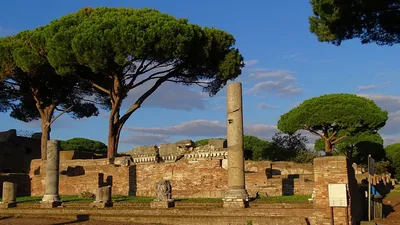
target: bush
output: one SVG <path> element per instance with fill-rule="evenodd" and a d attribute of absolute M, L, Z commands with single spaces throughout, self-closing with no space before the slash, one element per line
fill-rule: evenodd
<path fill-rule="evenodd" d="M 317 153 L 308 151 L 300 151 L 302 152 L 298 152 L 298 154 L 291 160 L 297 163 L 312 163 L 313 161 L 318 155 Z"/>
<path fill-rule="evenodd" d="M 61 141 L 61 148 L 64 150 L 72 150 L 89 152 L 103 154 L 107 152 L 107 146 L 103 143 L 99 141 L 92 140 L 84 138 L 75 138 L 65 141 Z"/>
<path fill-rule="evenodd" d="M 388 172 L 390 168 L 391 164 L 389 161 L 377 161 L 379 162 L 375 162 L 375 173 L 378 174 L 383 174 Z"/>

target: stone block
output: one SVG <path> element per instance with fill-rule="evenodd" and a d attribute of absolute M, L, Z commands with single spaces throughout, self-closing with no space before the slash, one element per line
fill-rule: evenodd
<path fill-rule="evenodd" d="M 361 220 L 360 225 L 376 225 L 376 223 L 372 221 L 362 221 Z"/>
<path fill-rule="evenodd" d="M 223 203 L 223 207 L 226 208 L 245 208 L 249 207 L 249 202 L 241 199 L 224 199 Z"/>
<path fill-rule="evenodd" d="M 96 202 L 92 202 L 91 205 L 93 208 L 104 208 L 111 207 L 113 206 L 113 202 L 100 202 L 94 201 Z"/>
<path fill-rule="evenodd" d="M 158 201 L 156 200 L 150 203 L 150 205 L 151 208 L 171 208 L 175 206 L 175 204 L 174 200 L 162 201 Z"/>
<path fill-rule="evenodd" d="M 40 207 L 43 208 L 52 208 L 61 207 L 62 203 L 61 201 L 50 201 L 52 202 L 48 201 L 45 202 L 43 201 L 40 202 Z"/>
<path fill-rule="evenodd" d="M 218 149 L 227 148 L 227 140 L 215 139 L 209 139 L 208 143 L 210 146 L 214 146 L 214 148 Z"/>
<path fill-rule="evenodd" d="M 17 203 L 15 202 L 7 202 L 9 203 L 4 202 L 0 202 L 0 208 L 12 208 L 17 207 Z"/>

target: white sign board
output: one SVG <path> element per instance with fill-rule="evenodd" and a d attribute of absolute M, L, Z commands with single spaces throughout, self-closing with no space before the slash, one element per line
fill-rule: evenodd
<path fill-rule="evenodd" d="M 328 184 L 329 202 L 330 207 L 347 207 L 347 195 L 346 184 Z"/>

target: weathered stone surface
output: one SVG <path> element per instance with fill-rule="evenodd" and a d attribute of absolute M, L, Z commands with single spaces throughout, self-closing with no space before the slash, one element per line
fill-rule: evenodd
<path fill-rule="evenodd" d="M 103 208 L 107 207 L 111 207 L 113 206 L 112 199 L 112 186 L 110 185 L 106 186 L 100 187 L 97 189 L 96 197 L 96 200 L 92 204 L 93 207 Z"/>
<path fill-rule="evenodd" d="M 156 197 L 153 202 L 150 203 L 151 208 L 167 208 L 174 207 L 174 201 L 172 198 L 172 187 L 169 180 L 160 180 L 156 183 L 156 187 L 155 189 L 156 193 Z"/>
<path fill-rule="evenodd" d="M 132 157 L 129 156 L 126 156 L 122 157 L 116 158 L 115 164 L 118 165 L 124 166 L 126 167 L 130 166 L 132 161 Z"/>
<path fill-rule="evenodd" d="M 343 156 L 331 156 L 327 157 L 321 157 L 314 159 L 315 189 L 315 209 L 323 209 L 325 210 L 314 213 L 318 224 L 329 224 L 331 219 L 329 201 L 328 184 L 346 184 L 348 190 L 349 200 L 349 208 L 340 208 L 338 207 L 334 208 L 334 224 L 346 224 L 346 212 L 349 216 L 349 224 L 358 224 L 361 218 L 361 211 L 364 207 L 360 201 L 362 197 L 358 195 L 362 193 L 358 189 L 354 174 L 354 170 L 348 160 Z"/>
<path fill-rule="evenodd" d="M 16 198 L 17 186 L 15 183 L 9 182 L 3 182 L 2 198 L 2 202 L 0 202 L 0 207 L 3 208 L 9 208 L 16 207 Z"/>
<path fill-rule="evenodd" d="M 189 163 L 184 161 L 180 161 L 175 163 L 147 164 L 138 164 L 127 167 L 111 165 L 107 165 L 105 159 L 97 159 L 93 160 L 73 160 L 60 162 L 60 171 L 65 171 L 70 167 L 74 168 L 78 167 L 82 167 L 84 172 L 77 176 L 60 175 L 59 195 L 77 195 L 84 191 L 96 193 L 98 185 L 97 182 L 99 173 L 104 174 L 104 179 L 110 176 L 113 178 L 113 183 L 112 194 L 118 195 L 155 196 L 155 190 L 154 186 L 157 181 L 161 179 L 168 179 L 173 187 L 172 194 L 175 197 L 179 197 L 186 198 L 190 197 L 201 198 L 223 198 L 227 189 L 227 170 L 223 168 L 224 164 L 219 160 L 215 160 L 199 161 L 195 163 Z M 257 192 L 261 196 L 282 196 L 282 178 L 277 178 L 267 179 L 265 172 L 269 165 L 269 161 L 246 161 L 246 168 L 257 167 L 259 172 L 245 173 L 246 185 L 246 189 L 251 196 L 255 196 Z M 298 195 L 311 195 L 314 186 L 313 175 L 306 169 L 312 165 L 295 164 L 287 162 L 288 167 L 283 165 L 286 163 L 280 162 L 282 168 L 286 167 L 286 172 L 304 172 L 308 174 L 299 174 L 299 178 L 293 180 L 293 188 L 292 192 Z M 44 188 L 43 184 L 46 168 L 45 164 L 40 160 L 33 160 L 30 172 L 31 182 L 30 189 L 32 196 L 39 196 L 44 194 Z M 303 176 L 309 180 L 302 179 Z"/>
<path fill-rule="evenodd" d="M 170 208 L 175 207 L 175 202 L 172 200 L 168 200 L 170 201 L 153 201 L 150 203 L 150 207 L 153 208 Z"/>
<path fill-rule="evenodd" d="M 45 188 L 45 194 L 42 199 L 43 207 L 56 207 L 61 205 L 61 201 L 60 199 L 58 190 L 59 186 L 59 159 L 60 143 L 56 140 L 49 140 L 47 143 L 47 156 L 46 165 Z"/>
<path fill-rule="evenodd" d="M 16 202 L 16 198 L 17 186 L 15 183 L 11 182 L 3 182 L 2 198 L 2 202 L 5 203 L 12 203 Z"/>
<path fill-rule="evenodd" d="M 244 159 L 243 129 L 243 120 L 242 97 L 242 86 L 240 82 L 235 82 L 227 85 L 227 134 L 228 156 L 228 189 L 225 195 L 224 201 L 240 201 L 248 202 L 248 194 L 245 188 Z M 225 207 L 237 206 L 229 203 L 230 204 L 224 204 Z M 243 207 L 247 206 L 243 203 Z"/>
<path fill-rule="evenodd" d="M 170 183 L 170 181 L 166 180 L 161 180 L 156 183 L 156 200 L 161 201 L 167 201 L 172 199 L 172 187 Z"/>
<path fill-rule="evenodd" d="M 209 145 L 214 147 L 215 148 L 221 149 L 223 148 L 227 148 L 227 140 L 215 139 L 209 139 L 208 143 Z"/>
<path fill-rule="evenodd" d="M 191 148 L 192 148 L 192 149 L 196 147 L 194 142 L 192 140 L 188 139 L 186 140 L 182 140 L 175 143 L 177 147 L 184 148 L 188 150 Z"/>

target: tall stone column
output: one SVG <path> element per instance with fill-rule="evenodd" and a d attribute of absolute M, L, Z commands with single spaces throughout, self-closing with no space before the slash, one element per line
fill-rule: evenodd
<path fill-rule="evenodd" d="M 4 181 L 6 182 L 3 182 L 2 198 L 2 202 L 0 202 L 0 208 L 9 208 L 16 207 L 16 200 L 17 184 L 10 182 Z"/>
<path fill-rule="evenodd" d="M 243 120 L 242 97 L 242 84 L 239 82 L 235 82 L 227 85 L 227 135 L 228 157 L 228 189 L 225 195 L 224 202 L 224 207 L 231 208 L 243 208 L 248 206 L 248 194 L 245 188 L 244 159 L 243 129 Z"/>
<path fill-rule="evenodd" d="M 45 194 L 42 199 L 42 207 L 47 208 L 51 208 L 61 206 L 61 202 L 58 191 L 59 185 L 59 161 L 60 143 L 56 140 L 47 140 L 47 154 L 46 165 L 45 188 Z"/>

